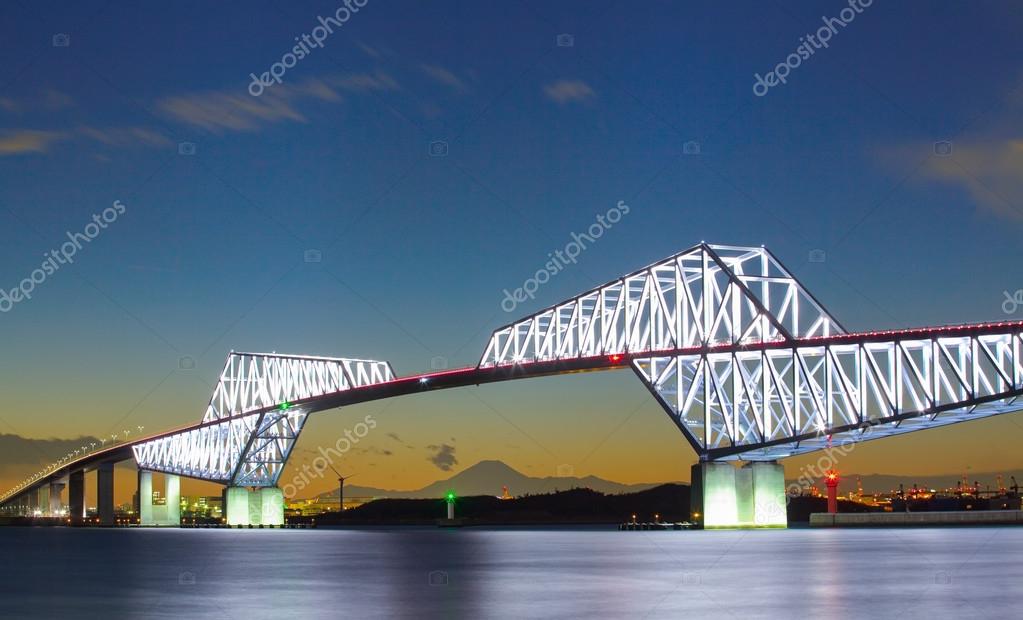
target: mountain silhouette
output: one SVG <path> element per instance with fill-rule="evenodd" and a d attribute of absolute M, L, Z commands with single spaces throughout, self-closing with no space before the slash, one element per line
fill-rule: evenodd
<path fill-rule="evenodd" d="M 483 460 L 446 479 L 440 480 L 416 490 L 392 490 L 348 484 L 344 485 L 346 497 L 381 498 L 441 498 L 449 489 L 461 497 L 483 495 L 500 496 L 504 485 L 512 496 L 547 493 L 578 488 L 587 488 L 606 494 L 632 493 L 648 489 L 664 483 L 623 484 L 594 476 L 578 477 L 567 476 L 533 477 L 521 473 L 499 460 Z M 866 493 L 897 489 L 900 481 L 907 490 L 915 482 L 923 488 L 953 488 L 962 474 L 931 475 L 927 476 L 843 473 L 838 493 L 842 495 L 855 490 L 857 477 L 861 478 Z M 995 488 L 996 472 L 969 472 L 968 481 L 979 480 L 982 488 Z M 1023 470 L 1007 470 L 1003 472 L 1003 485 L 1011 486 L 1011 474 L 1023 483 Z M 317 496 L 324 501 L 337 500 L 337 488 Z M 814 483 L 823 489 L 823 482 L 817 479 Z M 788 478 L 786 484 L 797 483 L 796 479 Z"/>
<path fill-rule="evenodd" d="M 438 481 L 417 490 L 392 490 L 345 484 L 345 497 L 429 498 L 441 497 L 450 490 L 461 496 L 491 495 L 501 496 L 503 486 L 507 486 L 510 494 L 517 496 L 580 488 L 587 488 L 607 494 L 634 492 L 651 488 L 661 483 L 624 484 L 592 476 L 581 477 L 557 476 L 540 478 L 527 476 L 498 460 L 483 460 L 446 479 Z M 337 500 L 337 489 L 318 495 L 322 501 Z"/>

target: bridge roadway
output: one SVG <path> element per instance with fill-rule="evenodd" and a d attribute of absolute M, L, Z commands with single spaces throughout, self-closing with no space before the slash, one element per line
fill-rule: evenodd
<path fill-rule="evenodd" d="M 945 337 L 986 335 L 1023 328 L 1023 321 L 851 333 L 789 340 L 733 344 L 726 343 L 676 349 L 605 355 L 487 367 L 468 367 L 430 372 L 397 378 L 393 380 L 294 401 L 288 404 L 310 413 L 371 401 L 439 390 L 528 378 L 593 371 L 622 369 L 630 367 L 633 360 L 653 357 L 777 349 L 834 344 L 860 344 L 920 339 L 935 336 Z M 99 467 L 135 458 L 131 446 L 187 431 L 227 422 L 231 419 L 271 410 L 276 407 L 266 407 L 211 421 L 186 425 L 94 451 L 62 465 L 1 501 L 3 506 L 8 506 L 46 484 L 67 481 L 70 473 L 91 471 Z M 938 411 L 908 412 L 905 418 L 934 414 Z M 829 434 L 849 429 L 828 429 Z"/>

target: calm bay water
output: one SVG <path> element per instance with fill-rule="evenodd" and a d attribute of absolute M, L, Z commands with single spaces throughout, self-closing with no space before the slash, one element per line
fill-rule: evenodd
<path fill-rule="evenodd" d="M 0 572 L 0 618 L 165 618 L 210 617 L 243 620 L 298 617 L 387 618 L 680 618 L 911 618 L 1020 617 L 1023 588 L 1023 528 L 894 529 L 683 532 L 621 532 L 604 529 L 396 529 L 236 530 L 1 528 L 0 543 L 4 559 Z"/>

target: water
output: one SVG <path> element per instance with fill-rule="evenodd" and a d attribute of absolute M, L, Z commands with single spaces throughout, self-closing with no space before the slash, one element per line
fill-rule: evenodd
<path fill-rule="evenodd" d="M 1023 591 L 1023 528 L 986 528 L 666 532 L 620 532 L 607 529 L 440 529 L 236 530 L 1 528 L 0 618 L 222 618 L 244 620 L 267 618 L 666 618 L 912 618 L 1019 617 L 1019 598 Z"/>

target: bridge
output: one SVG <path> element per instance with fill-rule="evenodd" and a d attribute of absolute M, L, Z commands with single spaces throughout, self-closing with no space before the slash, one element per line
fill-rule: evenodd
<path fill-rule="evenodd" d="M 0 496 L 0 509 L 9 514 L 58 514 L 65 485 L 71 519 L 84 518 L 84 474 L 96 470 L 99 522 L 113 525 L 113 464 L 133 459 L 138 468 L 141 524 L 177 524 L 180 476 L 224 484 L 228 524 L 282 524 L 284 496 L 277 483 L 308 417 L 317 412 L 380 399 L 510 380 L 579 372 L 632 370 L 700 457 L 692 472 L 692 520 L 705 527 L 786 526 L 784 473 L 779 458 L 1006 413 L 1023 408 L 1023 321 L 849 333 L 767 248 L 700 244 L 493 331 L 477 366 L 399 377 L 387 361 L 231 352 L 201 422 L 67 458 Z M 152 472 L 164 474 L 167 506 L 152 506 Z"/>

